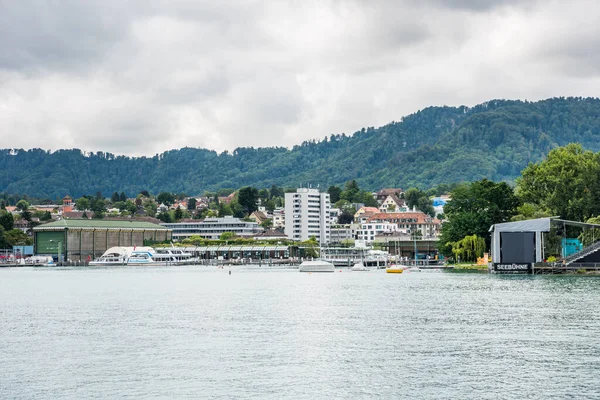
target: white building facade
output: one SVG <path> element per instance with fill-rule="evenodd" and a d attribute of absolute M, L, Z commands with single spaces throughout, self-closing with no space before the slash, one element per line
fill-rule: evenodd
<path fill-rule="evenodd" d="M 203 220 L 181 222 L 175 223 L 161 223 L 161 225 L 173 230 L 172 237 L 173 240 L 180 240 L 188 238 L 192 236 L 199 236 L 206 239 L 219 239 L 221 234 L 225 232 L 233 232 L 236 236 L 243 237 L 251 237 L 264 231 L 256 222 L 244 221 L 231 216 L 226 216 L 222 218 L 207 218 Z"/>
<path fill-rule="evenodd" d="M 327 193 L 320 193 L 318 189 L 300 188 L 294 193 L 285 193 L 285 233 L 288 238 L 299 241 L 305 241 L 314 235 L 320 244 L 328 244 L 331 239 L 331 213 L 330 195 Z"/>
<path fill-rule="evenodd" d="M 385 222 L 372 223 L 364 223 L 360 225 L 360 229 L 357 230 L 357 240 L 363 240 L 367 245 L 371 245 L 375 239 L 376 236 L 387 233 L 399 232 L 400 230 L 397 224 Z"/>

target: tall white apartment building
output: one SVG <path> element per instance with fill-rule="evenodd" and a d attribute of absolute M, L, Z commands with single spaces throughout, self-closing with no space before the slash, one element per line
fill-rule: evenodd
<path fill-rule="evenodd" d="M 294 240 L 303 241 L 307 240 L 314 235 L 320 244 L 328 244 L 330 241 L 330 235 L 331 219 L 330 212 L 331 208 L 330 201 L 330 195 L 327 193 L 320 193 L 318 189 L 300 188 L 294 193 L 285 193 L 285 233 L 287 237 Z"/>

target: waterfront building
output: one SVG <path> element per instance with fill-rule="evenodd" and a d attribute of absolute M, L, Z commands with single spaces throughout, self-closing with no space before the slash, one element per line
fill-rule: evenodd
<path fill-rule="evenodd" d="M 372 222 L 360 224 L 360 228 L 356 231 L 356 239 L 359 240 L 364 241 L 367 245 L 371 245 L 377 236 L 384 234 L 391 234 L 394 232 L 406 232 L 406 229 L 402 230 L 398 227 L 398 224 L 389 222 Z"/>
<path fill-rule="evenodd" d="M 101 256 L 109 247 L 126 246 L 144 246 L 144 240 L 160 242 L 171 240 L 171 229 L 149 222 L 126 220 L 112 220 L 64 219 L 33 227 L 34 237 L 35 254 L 40 255 L 60 256 L 60 261 L 69 260 L 73 261 L 86 260 L 88 256 L 92 259 Z"/>
<path fill-rule="evenodd" d="M 263 229 L 255 221 L 243 221 L 232 216 L 226 216 L 222 218 L 207 218 L 203 220 L 187 220 L 175 223 L 161 223 L 161 225 L 173 231 L 172 232 L 173 240 L 180 240 L 188 238 L 192 236 L 199 236 L 206 239 L 219 239 L 222 233 L 231 232 L 240 237 L 251 237 L 263 231 Z"/>
<path fill-rule="evenodd" d="M 380 223 L 391 223 L 396 225 L 398 231 L 405 231 L 409 234 L 416 234 L 423 238 L 433 238 L 438 236 L 440 231 L 440 221 L 420 211 L 409 212 L 381 213 L 373 215 L 367 222 L 367 224 Z"/>
<path fill-rule="evenodd" d="M 289 239 L 300 241 L 306 241 L 312 236 L 316 237 L 317 241 L 322 244 L 330 243 L 330 232 L 331 220 L 330 211 L 331 207 L 330 202 L 330 195 L 327 193 L 320 193 L 318 189 L 304 188 L 298 188 L 295 193 L 285 193 L 285 232 Z"/>
<path fill-rule="evenodd" d="M 273 212 L 273 223 L 272 227 L 275 229 L 280 229 L 278 228 L 284 229 L 285 225 L 285 213 L 284 208 L 276 208 Z"/>
<path fill-rule="evenodd" d="M 343 243 L 355 239 L 351 226 L 348 224 L 344 225 L 332 225 L 330 231 L 330 243 Z"/>

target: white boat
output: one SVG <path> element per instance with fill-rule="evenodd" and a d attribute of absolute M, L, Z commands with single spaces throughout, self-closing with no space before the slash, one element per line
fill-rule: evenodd
<path fill-rule="evenodd" d="M 164 248 L 156 248 L 152 255 L 153 260 L 160 263 L 177 264 L 186 264 L 193 263 L 195 260 L 193 254 L 186 252 L 180 248 L 174 247 L 166 247 Z"/>
<path fill-rule="evenodd" d="M 366 266 L 379 267 L 383 267 L 389 264 L 390 256 L 388 252 L 380 250 L 376 250 L 365 247 L 322 247 L 320 250 L 320 258 L 332 263 L 336 266 L 345 266 L 349 267 L 361 261 Z"/>
<path fill-rule="evenodd" d="M 127 266 L 136 265 L 140 265 L 144 266 L 153 265 L 165 265 L 165 262 L 161 263 L 157 262 L 153 259 L 153 253 L 149 250 L 144 249 L 142 250 L 136 250 L 132 252 L 127 261 Z"/>
<path fill-rule="evenodd" d="M 366 271 L 370 270 L 366 267 L 364 265 L 362 262 L 359 262 L 355 264 L 354 265 L 351 269 L 351 271 Z"/>
<path fill-rule="evenodd" d="M 36 255 L 38 256 L 32 256 L 27 258 L 21 263 L 27 266 L 53 266 L 55 265 L 52 256 L 44 256 Z"/>
<path fill-rule="evenodd" d="M 331 263 L 327 261 L 321 260 L 312 260 L 310 261 L 304 261 L 300 264 L 299 269 L 300 272 L 335 272 L 335 266 Z"/>
<path fill-rule="evenodd" d="M 108 266 L 115 265 L 113 266 L 126 265 L 128 260 L 128 259 L 134 248 L 132 247 L 112 247 L 106 250 L 104 254 L 98 258 L 89 262 L 89 265 L 94 266 Z"/>

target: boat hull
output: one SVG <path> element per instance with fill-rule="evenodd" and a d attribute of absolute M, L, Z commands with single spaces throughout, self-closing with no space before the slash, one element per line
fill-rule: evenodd
<path fill-rule="evenodd" d="M 397 274 L 405 272 L 404 271 L 404 269 L 396 268 L 387 268 L 386 271 L 386 273 L 397 273 Z"/>
<path fill-rule="evenodd" d="M 305 261 L 299 265 L 299 272 L 335 272 L 335 267 L 332 263 L 324 261 Z"/>

